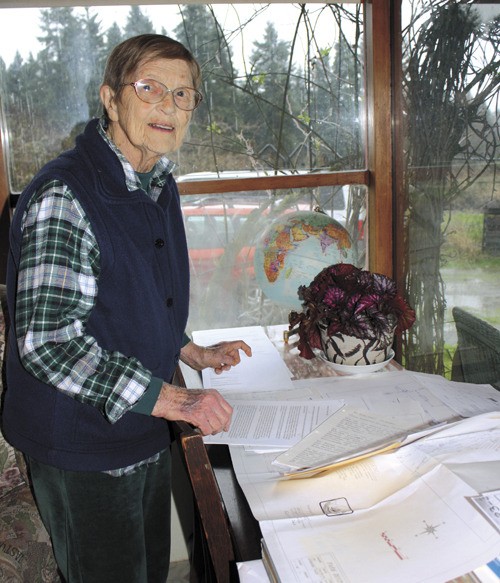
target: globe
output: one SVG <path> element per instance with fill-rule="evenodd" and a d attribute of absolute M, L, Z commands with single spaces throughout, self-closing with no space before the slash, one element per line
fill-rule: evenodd
<path fill-rule="evenodd" d="M 356 264 L 355 250 L 348 232 L 340 223 L 322 212 L 314 211 L 299 211 L 280 215 L 265 231 L 256 246 L 254 258 L 254 266 L 257 283 L 267 298 L 281 305 L 296 309 L 301 309 L 301 302 L 298 295 L 298 288 L 302 285 L 309 285 L 317 274 L 326 266 L 342 262 Z"/>

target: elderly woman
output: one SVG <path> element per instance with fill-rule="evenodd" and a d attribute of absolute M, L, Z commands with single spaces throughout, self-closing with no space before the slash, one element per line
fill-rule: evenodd
<path fill-rule="evenodd" d="M 181 43 L 161 35 L 143 35 L 123 41 L 110 55 L 100 93 L 104 109 L 103 118 L 90 121 L 74 147 L 41 169 L 20 198 L 12 225 L 8 284 L 9 306 L 15 322 L 9 340 L 6 395 L 3 416 L 4 430 L 12 444 L 25 453 L 39 510 L 51 537 L 60 571 L 67 582 L 92 583 L 165 583 L 168 573 L 170 538 L 170 420 L 185 420 L 209 435 L 228 429 L 233 409 L 215 390 L 188 390 L 170 384 L 179 359 L 198 370 L 211 366 L 219 373 L 239 363 L 241 349 L 250 357 L 250 349 L 242 340 L 202 348 L 185 337 L 189 292 L 188 256 L 178 193 L 168 155 L 180 147 L 194 111 L 200 102 L 200 68 L 190 52 Z"/>

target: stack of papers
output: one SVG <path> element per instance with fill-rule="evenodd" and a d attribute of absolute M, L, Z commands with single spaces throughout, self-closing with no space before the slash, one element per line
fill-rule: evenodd
<path fill-rule="evenodd" d="M 338 468 L 343 465 L 357 462 L 372 456 L 392 451 L 443 429 L 448 423 L 431 423 L 424 426 L 406 429 L 396 422 L 379 416 L 357 410 L 351 407 L 344 407 L 329 417 L 302 440 L 275 459 L 272 464 L 287 477 L 309 477 Z"/>
<path fill-rule="evenodd" d="M 494 511 L 500 501 L 499 477 L 500 473 L 500 414 L 485 414 L 457 423 L 386 455 L 378 455 L 317 476 L 298 480 L 283 480 L 273 465 L 276 454 L 255 454 L 238 447 L 231 447 L 233 467 L 254 515 L 259 521 L 263 536 L 263 557 L 272 581 L 293 582 L 378 583 L 401 581 L 408 583 L 443 583 L 486 564 L 500 553 L 500 525 Z"/>
<path fill-rule="evenodd" d="M 343 407 L 344 402 L 339 400 L 305 401 L 286 401 L 257 399 L 247 400 L 232 400 L 233 414 L 230 431 L 204 437 L 204 443 L 209 444 L 218 444 L 241 445 L 256 448 L 266 447 L 281 450 L 286 449 L 299 442 L 313 431 L 319 425 Z"/>
<path fill-rule="evenodd" d="M 260 327 L 194 334 L 195 341 L 206 345 L 225 339 L 242 339 L 252 346 L 255 355 L 223 375 L 203 374 L 203 385 L 219 389 L 234 407 L 233 420 L 229 432 L 206 438 L 209 443 L 229 443 L 234 472 L 263 534 L 263 562 L 270 580 L 285 583 L 384 583 L 402 580 L 406 583 L 442 583 L 476 570 L 495 576 L 491 561 L 500 555 L 500 524 L 497 510 L 500 506 L 500 393 L 490 386 L 451 382 L 437 376 L 402 371 L 386 372 L 361 378 L 345 377 L 292 380 L 279 354 Z"/>

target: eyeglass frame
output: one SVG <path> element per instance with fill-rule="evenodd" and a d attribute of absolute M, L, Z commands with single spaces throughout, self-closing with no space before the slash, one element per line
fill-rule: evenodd
<path fill-rule="evenodd" d="M 123 83 L 119 86 L 123 87 L 128 86 L 133 86 L 135 95 L 143 102 L 150 104 L 155 104 L 159 103 L 164 100 L 166 94 L 171 93 L 175 106 L 183 111 L 194 111 L 200 105 L 203 100 L 203 94 L 195 88 L 187 86 L 183 86 L 172 89 L 170 89 L 163 83 L 154 79 L 142 78 L 133 82 Z M 165 92 L 164 96 L 157 101 L 146 101 L 139 96 L 137 89 L 137 84 L 145 81 L 153 82 L 162 86 L 165 88 Z M 174 92 L 180 89 L 187 89 L 191 90 L 195 92 L 195 99 L 196 105 L 191 109 L 185 109 L 179 106 L 176 101 Z"/>

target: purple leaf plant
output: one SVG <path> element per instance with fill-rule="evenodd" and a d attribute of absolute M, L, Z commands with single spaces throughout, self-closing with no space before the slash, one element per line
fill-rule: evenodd
<path fill-rule="evenodd" d="M 302 312 L 292 311 L 289 315 L 290 330 L 298 329 L 299 338 L 298 347 L 301 356 L 307 359 L 315 358 L 314 349 L 322 349 L 320 330 L 317 323 L 325 324 L 329 335 L 340 334 L 390 343 L 394 334 L 399 334 L 411 327 L 415 320 L 415 312 L 398 292 L 394 280 L 384 275 L 370 272 L 346 263 L 340 263 L 324 268 L 308 286 L 303 285 L 298 288 L 299 298 L 302 302 Z"/>

